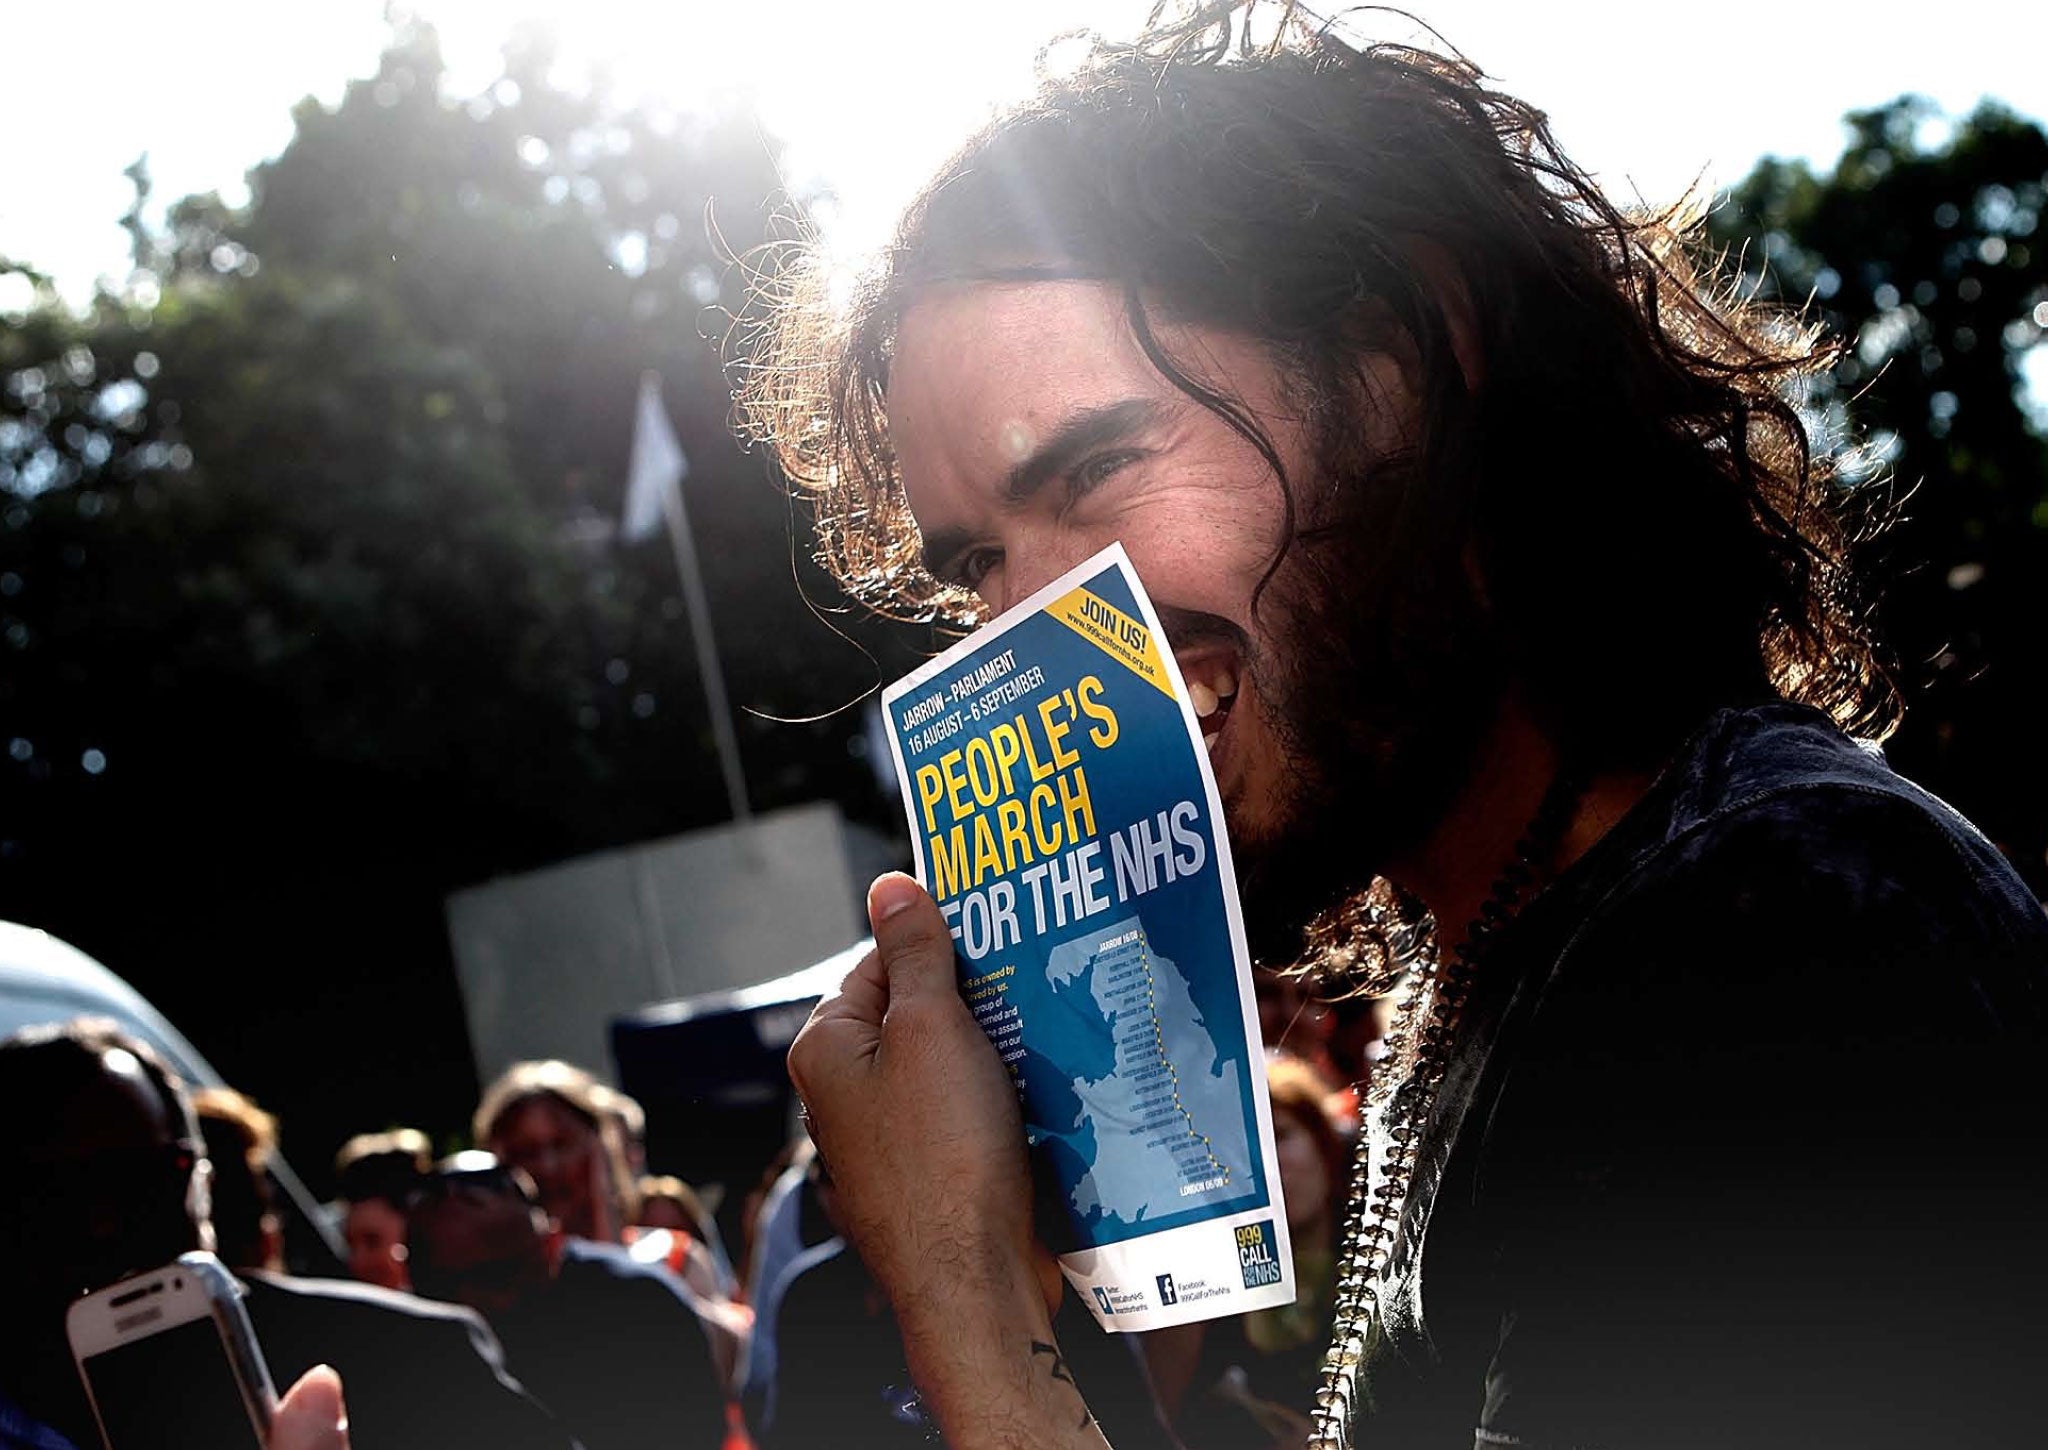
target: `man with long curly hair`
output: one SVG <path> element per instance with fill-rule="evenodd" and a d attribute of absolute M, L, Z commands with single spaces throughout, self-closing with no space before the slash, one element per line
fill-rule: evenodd
<path fill-rule="evenodd" d="M 1460 60 L 1406 46 L 1348 46 L 1289 7 L 1268 35 L 1228 4 L 1094 53 L 972 139 L 920 195 L 850 301 L 801 253 L 768 278 L 742 358 L 742 415 L 816 507 L 822 559 L 855 594 L 897 612 L 972 623 L 1120 539 L 1152 595 L 1197 705 L 1228 820 L 1257 951 L 1341 993 L 1410 987 L 1373 1080 L 1324 1385 L 1308 1413 L 1323 1445 L 2007 1444 L 2034 1433 L 2032 1301 L 2044 1286 L 2038 1074 L 2048 925 L 2012 870 L 1960 816 L 1889 771 L 1876 748 L 1900 708 L 1850 568 L 1868 511 L 1809 442 L 1796 401 L 1829 349 L 1795 317 L 1763 312 L 1718 285 L 1678 213 L 1624 214 L 1554 147 L 1544 118 Z M 945 923 L 914 882 L 885 876 L 869 896 L 878 949 L 814 1015 L 789 1060 L 856 1244 L 892 1301 L 926 1408 L 955 1447 L 1101 1443 L 1047 1318 L 1059 1288 L 1035 1236 L 1011 1086 L 958 996 Z"/>

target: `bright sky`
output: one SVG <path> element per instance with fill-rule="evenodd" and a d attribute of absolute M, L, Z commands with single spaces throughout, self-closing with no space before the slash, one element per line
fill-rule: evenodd
<path fill-rule="evenodd" d="M 1872 0 L 1714 7 L 1622 0 L 1406 0 L 1409 5 L 1510 89 L 1549 109 L 1564 146 L 1619 195 L 1669 200 L 1699 172 L 1725 185 L 1767 152 L 1831 162 L 1840 150 L 1840 115 L 1913 89 L 1960 113 L 1988 93 L 2035 117 L 2048 115 L 2048 7 L 2007 0 Z M 834 238 L 852 248 L 876 241 L 919 180 L 998 101 L 1028 88 L 1035 48 L 1053 33 L 1082 24 L 1126 34 L 1146 0 L 698 0 L 417 0 L 417 10 L 439 26 L 458 94 L 482 89 L 495 78 L 498 45 L 520 15 L 552 16 L 568 58 L 609 62 L 623 90 L 678 104 L 737 94 L 754 96 L 770 129 L 788 140 L 794 169 L 832 181 L 845 202 Z M 7 6 L 8 77 L 0 90 L 0 251 L 50 271 L 71 300 L 89 297 L 95 277 L 126 273 L 124 166 L 146 149 L 162 201 L 209 188 L 243 199 L 243 172 L 289 140 L 291 106 L 306 93 L 333 102 L 348 79 L 372 70 L 384 36 L 383 0 L 212 0 L 197 13 L 136 0 L 70 6 L 27 2 Z M 1413 27 L 1385 16 L 1373 32 L 1405 39 Z"/>

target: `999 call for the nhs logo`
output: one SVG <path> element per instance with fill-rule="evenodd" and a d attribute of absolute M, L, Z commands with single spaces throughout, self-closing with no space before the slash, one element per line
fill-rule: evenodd
<path fill-rule="evenodd" d="M 1271 1219 L 1239 1225 L 1234 1231 L 1244 1285 L 1248 1290 L 1281 1282 L 1282 1272 L 1277 1257 L 1273 1223 Z"/>

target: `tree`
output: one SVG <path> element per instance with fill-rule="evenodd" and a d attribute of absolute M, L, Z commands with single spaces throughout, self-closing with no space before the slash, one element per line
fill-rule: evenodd
<path fill-rule="evenodd" d="M 1847 118 L 1852 137 L 1833 172 L 1819 176 L 1802 163 L 1764 160 L 1710 222 L 1714 237 L 1743 260 L 1744 284 L 1796 306 L 1810 305 L 1850 347 L 1802 401 L 1826 445 L 1842 449 L 1845 477 L 1855 484 L 1887 471 L 1900 497 L 1899 520 L 1876 554 L 1885 586 L 1881 620 L 1898 653 L 1910 708 L 1891 753 L 1902 768 L 1957 804 L 2001 843 L 2040 893 L 2048 893 L 2048 758 L 2040 749 L 2034 693 L 2048 666 L 2048 443 L 2025 401 L 2022 362 L 2048 333 L 2048 240 L 2037 236 L 2048 186 L 2048 132 L 1990 102 L 1930 142 L 1943 123 L 1928 101 L 1906 97 Z"/>
<path fill-rule="evenodd" d="M 811 615 L 793 580 L 790 502 L 732 441 L 711 308 L 729 282 L 729 258 L 765 238 L 782 199 L 771 153 L 746 115 L 661 115 L 551 86 L 545 41 L 527 34 L 508 47 L 505 76 L 480 97 L 448 96 L 432 30 L 410 25 L 333 109 L 302 102 L 290 146 L 254 171 L 246 208 L 203 195 L 176 202 L 161 230 L 146 225 L 147 165 L 131 167 L 135 277 L 79 317 L 47 304 L 0 328 L 0 915 L 50 927 L 104 958 L 154 998 L 230 1073 L 260 1091 L 305 1084 L 283 1107 L 303 1143 L 405 1117 L 459 1125 L 474 1094 L 439 906 L 447 891 L 497 874 L 722 819 L 724 800 L 668 550 L 613 542 L 639 373 L 658 368 L 692 467 L 689 498 L 736 701 L 774 715 L 826 716 L 802 727 L 740 720 L 757 805 L 830 797 L 885 820 L 892 814 L 849 749 L 859 713 L 829 713 L 875 683 L 884 669 Z M 804 587 L 830 602 L 822 576 L 798 566 Z"/>

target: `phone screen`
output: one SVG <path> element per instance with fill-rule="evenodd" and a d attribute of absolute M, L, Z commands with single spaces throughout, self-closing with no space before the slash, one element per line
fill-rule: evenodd
<path fill-rule="evenodd" d="M 203 1317 L 88 1357 L 83 1363 L 111 1450 L 246 1450 L 259 1444 L 219 1330 L 210 1318 Z"/>

